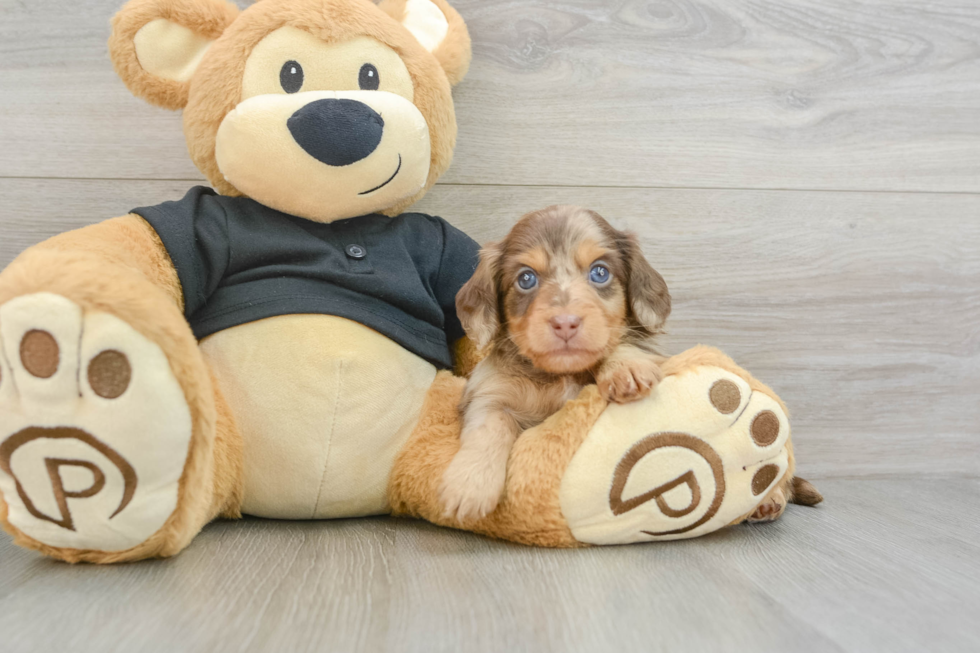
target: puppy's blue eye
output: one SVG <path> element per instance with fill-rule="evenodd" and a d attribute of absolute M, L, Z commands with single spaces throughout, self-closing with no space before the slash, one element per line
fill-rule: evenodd
<path fill-rule="evenodd" d="M 600 264 L 596 264 L 591 269 L 589 277 L 592 282 L 597 285 L 604 285 L 608 283 L 612 276 L 608 268 Z"/>
<path fill-rule="evenodd" d="M 517 280 L 518 287 L 523 290 L 529 290 L 533 288 L 537 285 L 538 281 L 537 275 L 533 270 L 525 269 L 519 273 Z"/>

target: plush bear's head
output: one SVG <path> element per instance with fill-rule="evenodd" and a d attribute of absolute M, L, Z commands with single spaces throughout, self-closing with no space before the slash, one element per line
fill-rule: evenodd
<path fill-rule="evenodd" d="M 168 109 L 184 109 L 184 130 L 192 160 L 221 194 L 245 195 L 277 210 L 324 223 L 374 212 L 396 215 L 421 197 L 449 166 L 455 142 L 456 124 L 450 86 L 464 77 L 470 61 L 470 41 L 463 19 L 443 0 L 384 0 L 377 6 L 369 0 L 260 0 L 244 11 L 222 0 L 130 0 L 114 18 L 109 50 L 118 74 L 135 95 Z"/>

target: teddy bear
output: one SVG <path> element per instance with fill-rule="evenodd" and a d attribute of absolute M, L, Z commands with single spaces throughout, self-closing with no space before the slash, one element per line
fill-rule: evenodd
<path fill-rule="evenodd" d="M 284 519 L 321 519 L 382 514 L 406 515 L 517 542 L 557 548 L 695 537 L 744 520 L 777 518 L 788 500 L 815 504 L 820 493 L 795 475 L 789 421 L 779 397 L 717 350 L 701 346 L 666 360 L 663 380 L 651 396 L 628 405 L 608 404 L 591 385 L 550 419 L 521 435 L 510 456 L 505 496 L 494 513 L 464 524 L 445 514 L 438 499 L 438 482 L 459 445 L 458 404 L 467 371 L 478 358 L 455 313 L 455 295 L 476 268 L 479 246 L 444 219 L 405 211 L 425 194 L 450 165 L 457 132 L 451 89 L 468 72 L 471 38 L 460 15 L 443 0 L 260 0 L 243 11 L 225 0 L 130 0 L 114 19 L 109 49 L 115 70 L 136 97 L 182 114 L 189 155 L 214 188 L 194 187 L 183 197 L 52 238 L 24 252 L 0 274 L 0 520 L 18 544 L 68 562 L 109 563 L 175 555 L 211 520 L 248 515 Z"/>

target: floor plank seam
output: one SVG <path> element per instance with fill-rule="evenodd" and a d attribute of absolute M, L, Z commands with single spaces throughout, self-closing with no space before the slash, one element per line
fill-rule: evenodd
<path fill-rule="evenodd" d="M 925 195 L 980 197 L 980 192 L 970 191 L 937 191 L 922 189 L 894 190 L 884 189 L 862 189 L 791 187 L 715 186 L 615 185 L 573 184 L 524 184 L 469 182 L 436 182 L 435 187 L 523 188 L 552 189 L 647 190 L 682 191 L 733 191 L 788 193 L 793 192 L 847 194 Z M 82 181 L 105 182 L 183 182 L 201 184 L 208 184 L 205 178 L 134 177 L 130 178 L 116 177 L 29 176 L 0 175 L 0 180 L 35 181 Z"/>

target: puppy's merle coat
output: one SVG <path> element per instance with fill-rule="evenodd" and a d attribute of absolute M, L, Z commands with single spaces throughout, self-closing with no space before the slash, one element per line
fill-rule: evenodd
<path fill-rule="evenodd" d="M 463 520 L 482 517 L 494 510 L 504 489 L 507 457 L 517 435 L 552 415 L 587 384 L 596 383 L 606 399 L 624 403 L 647 395 L 661 378 L 660 357 L 654 342 L 670 312 L 671 301 L 664 279 L 645 261 L 635 236 L 617 230 L 595 212 L 572 206 L 554 206 L 525 215 L 502 241 L 484 247 L 476 273 L 457 295 L 457 312 L 469 337 L 481 351 L 490 348 L 469 379 L 460 408 L 464 417 L 459 451 L 444 475 L 440 494 L 447 513 Z"/>

